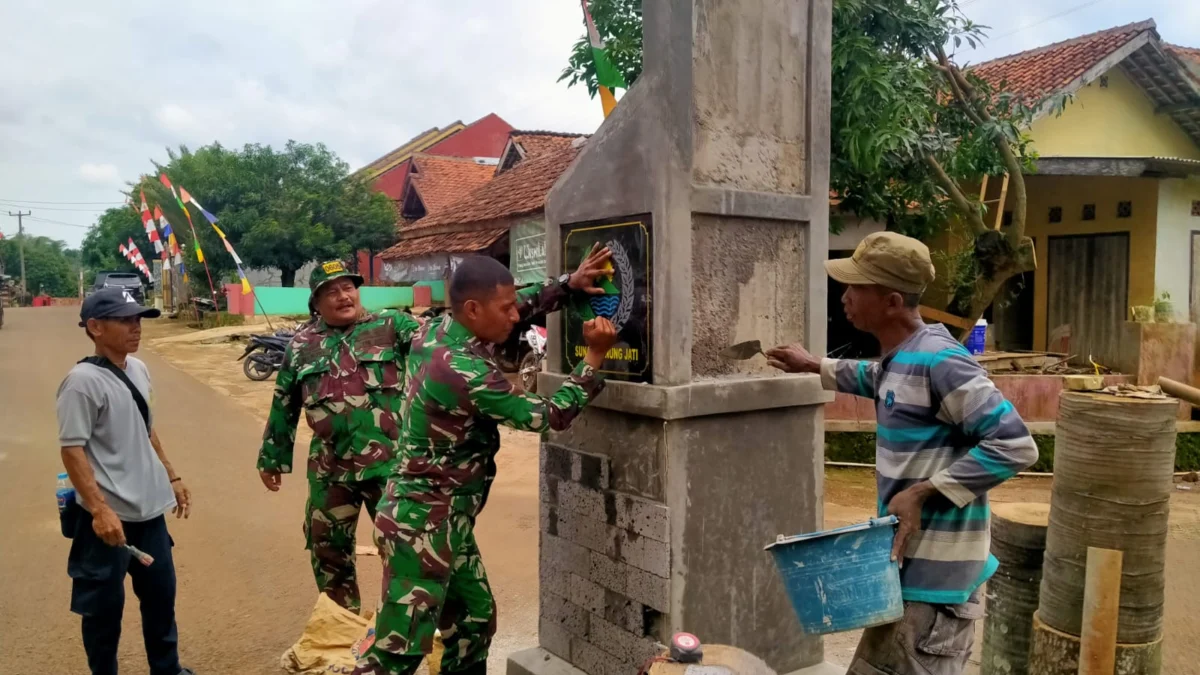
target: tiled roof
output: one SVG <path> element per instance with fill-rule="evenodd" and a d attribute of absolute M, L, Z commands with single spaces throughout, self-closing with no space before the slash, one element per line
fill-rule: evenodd
<path fill-rule="evenodd" d="M 1032 101 L 1039 100 L 1066 87 L 1105 58 L 1145 32 L 1157 30 L 1154 21 L 1147 20 L 1078 37 L 980 64 L 970 69 L 997 89 L 1004 82 L 1006 90 Z"/>
<path fill-rule="evenodd" d="M 507 228 L 496 228 L 469 232 L 430 235 L 403 240 L 380 254 L 382 259 L 403 259 L 443 253 L 474 253 L 485 249 L 509 232 Z"/>
<path fill-rule="evenodd" d="M 427 214 L 433 214 L 453 204 L 492 179 L 495 171 L 495 163 L 485 164 L 471 159 L 418 154 L 413 157 L 415 170 L 410 177 L 410 189 L 415 189 L 420 197 Z"/>
<path fill-rule="evenodd" d="M 512 132 L 510 139 L 520 145 L 526 154 L 526 159 L 537 157 L 549 152 L 562 150 L 569 147 L 577 139 L 585 136 L 585 134 L 577 134 L 541 131 L 519 131 Z"/>
<path fill-rule="evenodd" d="M 408 231 L 418 231 L 425 228 L 443 225 L 483 222 L 533 213 L 543 210 L 549 191 L 578 155 L 582 145 L 573 137 L 559 147 L 539 156 L 528 158 L 512 169 L 504 172 L 454 204 L 417 221 Z"/>
<path fill-rule="evenodd" d="M 1200 49 L 1170 44 L 1164 44 L 1168 51 L 1173 53 L 1182 59 L 1200 64 Z"/>
<path fill-rule="evenodd" d="M 447 137 L 467 127 L 461 121 L 457 121 L 443 128 L 434 127 L 419 134 L 404 144 L 372 162 L 355 172 L 355 174 L 364 174 L 369 177 L 374 177 L 390 169 L 409 158 L 412 154 L 426 149 Z"/>

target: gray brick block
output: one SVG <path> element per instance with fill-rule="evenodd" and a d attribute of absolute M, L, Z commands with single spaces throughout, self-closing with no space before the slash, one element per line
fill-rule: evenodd
<path fill-rule="evenodd" d="M 569 574 L 567 586 L 569 590 L 566 596 L 569 601 L 595 614 L 603 615 L 605 610 L 606 590 L 600 586 L 576 574 Z"/>
<path fill-rule="evenodd" d="M 666 578 L 670 576 L 670 545 L 662 541 L 658 541 L 627 531 L 621 530 L 617 545 L 618 559 L 638 569 Z"/>
<path fill-rule="evenodd" d="M 621 535 L 620 531 L 600 521 L 566 509 L 558 509 L 557 514 L 557 536 L 592 550 L 611 555 L 617 553 L 618 539 Z"/>
<path fill-rule="evenodd" d="M 605 510 L 605 493 L 588 488 L 579 483 L 568 481 L 561 481 L 557 487 L 557 503 L 563 508 L 599 521 L 606 521 Z"/>
<path fill-rule="evenodd" d="M 565 660 L 570 660 L 571 656 L 570 651 L 571 634 L 560 625 L 540 617 L 539 624 L 539 643 L 541 647 Z"/>
<path fill-rule="evenodd" d="M 621 593 L 625 592 L 629 572 L 632 568 L 603 554 L 595 552 L 589 552 L 589 567 L 588 578 L 606 589 Z"/>
<path fill-rule="evenodd" d="M 548 473 L 542 472 L 539 476 L 539 498 L 542 503 L 558 504 L 558 489 L 563 480 Z"/>
<path fill-rule="evenodd" d="M 544 558 L 539 566 L 539 584 L 540 592 L 544 593 L 549 592 L 563 598 L 570 598 L 569 573 L 563 571 L 547 561 Z"/>
<path fill-rule="evenodd" d="M 570 602 L 566 599 L 550 593 L 543 592 L 539 594 L 540 616 L 541 620 L 557 626 L 574 636 L 587 637 L 589 628 L 589 617 L 593 616 L 581 607 Z"/>
<path fill-rule="evenodd" d="M 562 479 L 568 480 L 572 479 L 572 453 L 567 448 L 549 443 L 543 442 L 539 450 L 542 473 Z"/>
<path fill-rule="evenodd" d="M 571 462 L 571 479 L 575 482 L 596 490 L 609 490 L 611 478 L 610 471 L 610 462 L 608 457 L 604 456 L 568 450 Z"/>
<path fill-rule="evenodd" d="M 632 675 L 637 669 L 580 638 L 572 638 L 571 643 L 571 663 L 590 675 Z"/>
<path fill-rule="evenodd" d="M 630 598 L 662 613 L 669 613 L 670 597 L 670 583 L 669 579 L 631 568 L 627 568 L 625 595 Z"/>
<path fill-rule="evenodd" d="M 659 654 L 659 650 L 653 640 L 637 636 L 607 621 L 592 615 L 589 619 L 589 631 L 588 642 L 624 662 L 632 664 L 641 664 Z"/>
<path fill-rule="evenodd" d="M 619 493 L 615 498 L 615 505 L 616 526 L 622 529 L 634 532 L 639 535 L 661 542 L 669 542 L 669 509 L 665 504 Z"/>
<path fill-rule="evenodd" d="M 605 620 L 639 637 L 644 637 L 646 633 L 645 606 L 615 591 L 607 590 L 604 597 L 603 614 Z"/>
<path fill-rule="evenodd" d="M 566 572 L 572 572 L 586 577 L 590 569 L 589 550 L 562 538 L 546 533 L 541 534 L 541 555 L 544 562 L 557 569 Z"/>

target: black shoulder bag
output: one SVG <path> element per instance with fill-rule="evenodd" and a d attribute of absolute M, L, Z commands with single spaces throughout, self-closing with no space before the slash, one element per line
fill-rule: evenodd
<path fill-rule="evenodd" d="M 107 370 L 115 375 L 128 389 L 141 415 L 148 436 L 150 429 L 149 407 L 144 397 L 122 369 L 103 356 L 95 355 L 83 359 L 78 363 L 88 363 Z M 76 499 L 72 497 L 60 512 L 60 525 L 63 536 L 69 539 L 73 539 L 78 525 L 82 508 Z"/>
<path fill-rule="evenodd" d="M 148 404 L 141 393 L 123 370 L 103 356 L 95 355 L 83 359 L 78 363 L 88 363 L 107 370 L 117 377 L 128 389 L 141 415 L 148 435 L 150 431 L 150 420 Z"/>

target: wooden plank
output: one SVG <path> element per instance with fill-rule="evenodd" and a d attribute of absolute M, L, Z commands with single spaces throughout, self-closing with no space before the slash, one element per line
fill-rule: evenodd
<path fill-rule="evenodd" d="M 1116 668 L 1117 639 L 1123 556 L 1122 551 L 1092 547 L 1088 547 L 1087 551 L 1079 666 L 1078 675 L 1112 675 Z"/>
<path fill-rule="evenodd" d="M 986 193 L 989 179 L 989 175 L 984 175 L 981 183 L 979 199 L 981 203 L 985 202 Z"/>
<path fill-rule="evenodd" d="M 1010 178 L 1009 174 L 1006 172 L 1003 177 L 1000 194 L 996 209 L 996 214 L 994 230 L 1000 230 L 1002 224 Z"/>
<path fill-rule="evenodd" d="M 953 315 L 944 311 L 921 305 L 919 311 L 922 318 L 948 324 L 966 330 L 968 330 L 974 327 L 974 323 L 967 319 Z"/>

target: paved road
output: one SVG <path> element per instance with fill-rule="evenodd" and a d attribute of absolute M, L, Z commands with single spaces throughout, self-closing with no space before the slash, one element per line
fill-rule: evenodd
<path fill-rule="evenodd" d="M 155 385 L 156 428 L 175 466 L 191 488 L 196 502 L 191 520 L 170 522 L 179 579 L 178 614 L 183 662 L 203 675 L 248 675 L 279 673 L 278 656 L 297 639 L 316 599 L 301 532 L 304 484 L 290 476 L 280 494 L 268 495 L 252 468 L 262 426 L 261 418 L 144 348 L 139 355 L 148 363 Z M 54 476 L 61 470 L 54 403 L 57 385 L 75 361 L 89 354 L 91 345 L 77 325 L 77 308 L 6 310 L 5 325 L 0 332 L 0 537 L 0 675 L 86 674 L 77 616 L 68 611 L 69 583 L 65 570 L 69 541 L 60 536 L 53 498 Z M 481 522 L 480 543 L 497 589 L 502 627 L 490 666 L 500 673 L 506 653 L 536 642 L 537 543 L 536 448 L 514 454 Z M 128 586 L 121 652 L 122 674 L 146 674 L 136 600 Z M 359 558 L 365 606 L 376 605 L 380 573 L 378 558 Z M 369 524 L 360 526 L 360 543 L 369 542 Z"/>

